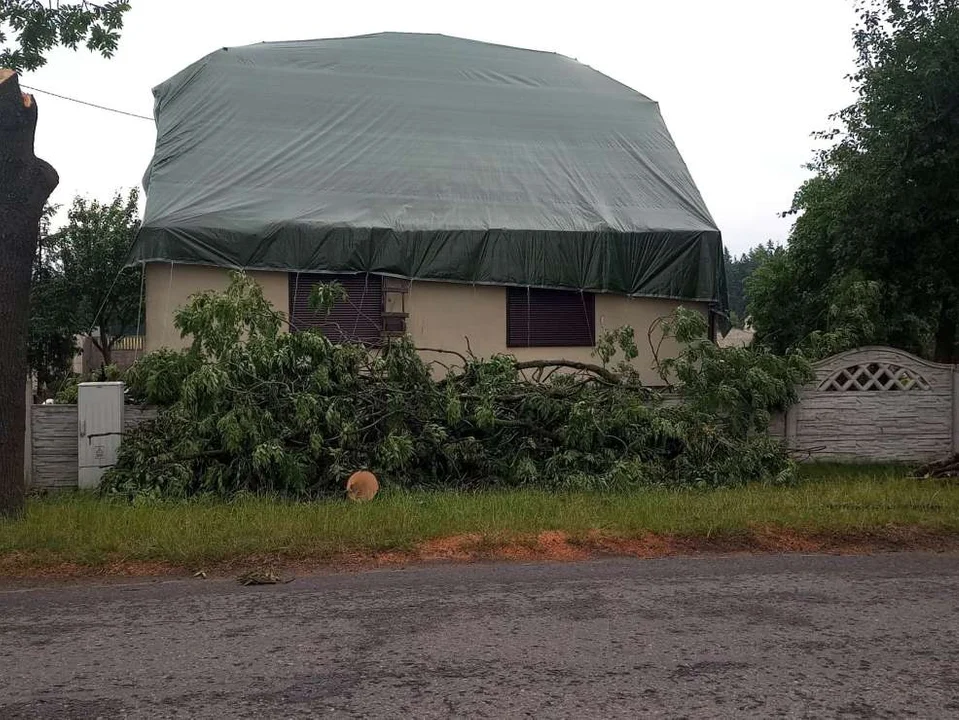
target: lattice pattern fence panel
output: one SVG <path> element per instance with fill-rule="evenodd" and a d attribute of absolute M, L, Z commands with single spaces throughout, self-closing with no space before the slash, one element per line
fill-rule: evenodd
<path fill-rule="evenodd" d="M 927 391 L 931 389 L 929 382 L 919 373 L 911 369 L 893 363 L 883 362 L 873 362 L 853 365 L 842 369 L 831 376 L 819 387 L 819 391 L 834 392 L 863 391 Z"/>
<path fill-rule="evenodd" d="M 902 351 L 886 347 L 868 347 L 845 352 L 817 363 L 815 367 L 817 378 L 800 392 L 801 401 L 787 411 L 782 425 L 787 444 L 803 456 L 815 461 L 915 463 L 944 458 L 959 451 L 959 371 L 955 366 L 932 363 Z"/>

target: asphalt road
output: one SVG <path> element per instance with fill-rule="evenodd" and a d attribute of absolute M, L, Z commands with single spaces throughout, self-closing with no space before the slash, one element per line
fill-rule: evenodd
<path fill-rule="evenodd" d="M 231 581 L 196 580 L 0 591 L 0 718 L 251 717 L 686 717 L 935 718 L 959 715 L 959 555 L 901 555 L 872 557 L 752 557 L 591 562 L 574 564 L 449 566 L 317 576 L 278 586 L 242 587 Z"/>

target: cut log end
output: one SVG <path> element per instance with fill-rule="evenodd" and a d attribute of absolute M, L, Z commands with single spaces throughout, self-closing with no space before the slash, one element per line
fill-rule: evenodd
<path fill-rule="evenodd" d="M 0 84 L 3 84 L 12 78 L 16 78 L 17 74 L 14 70 L 6 68 L 0 68 Z M 21 92 L 22 101 L 25 108 L 30 108 L 33 102 L 33 96 Z"/>
<path fill-rule="evenodd" d="M 375 475 L 368 471 L 359 471 L 351 475 L 347 483 L 346 489 L 348 498 L 355 502 L 365 502 L 373 499 L 379 490 L 379 484 Z"/>

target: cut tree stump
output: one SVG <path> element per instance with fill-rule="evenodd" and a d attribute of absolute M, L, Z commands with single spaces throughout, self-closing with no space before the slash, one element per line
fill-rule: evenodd
<path fill-rule="evenodd" d="M 0 69 L 0 325 L 6 338 L 0 345 L 0 516 L 18 516 L 22 513 L 25 491 L 24 465 L 25 459 L 24 443 L 26 406 L 23 386 L 28 374 L 26 353 L 32 264 L 37 248 L 40 220 L 45 203 L 60 180 L 52 165 L 34 156 L 34 141 L 37 119 L 37 107 L 34 97 L 21 93 L 18 75 L 12 70 Z"/>

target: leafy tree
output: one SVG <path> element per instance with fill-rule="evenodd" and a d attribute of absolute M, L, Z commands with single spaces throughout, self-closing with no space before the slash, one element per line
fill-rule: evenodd
<path fill-rule="evenodd" d="M 783 352 L 815 332 L 826 332 L 841 314 L 860 327 L 847 334 L 848 341 L 889 343 L 945 362 L 956 359 L 959 304 L 959 95 L 959 4 L 954 0 L 865 0 L 859 4 L 860 21 L 853 35 L 859 58 L 852 79 L 858 94 L 856 102 L 835 116 L 837 128 L 818 135 L 833 144 L 816 155 L 810 167 L 817 174 L 798 190 L 790 212 L 797 215 L 786 252 L 769 257 L 771 264 L 746 283 L 758 339 Z M 834 312 L 839 305 L 857 297 L 855 312 Z"/>
<path fill-rule="evenodd" d="M 132 188 L 126 196 L 118 194 L 107 204 L 76 197 L 69 212 L 67 224 L 57 232 L 55 238 L 61 269 L 62 296 L 70 299 L 74 332 L 88 332 L 96 324 L 98 330 L 91 338 L 102 355 L 104 366 L 112 365 L 112 351 L 118 340 L 136 330 L 138 318 L 141 282 L 140 268 L 125 267 L 128 253 L 140 225 L 138 213 L 138 191 Z"/>
<path fill-rule="evenodd" d="M 41 224 L 40 238 L 32 275 L 30 301 L 30 322 L 27 353 L 29 369 L 36 379 L 41 395 L 50 387 L 60 383 L 68 372 L 76 351 L 75 336 L 76 332 L 73 302 L 64 284 L 58 246 L 49 231 L 50 220 L 57 208 L 47 205 Z"/>
<path fill-rule="evenodd" d="M 742 278 L 739 272 L 738 257 L 732 256 L 727 247 L 724 251 L 724 260 L 727 282 L 730 318 L 731 324 L 735 327 L 741 326 L 745 311 L 745 300 L 743 295 Z"/>
<path fill-rule="evenodd" d="M 32 280 L 28 361 L 41 389 L 52 384 L 61 385 L 76 352 L 75 336 L 90 332 L 95 325 L 97 330 L 91 339 L 103 357 L 103 366 L 112 365 L 112 351 L 118 341 L 137 326 L 140 303 L 140 273 L 137 268 L 125 268 L 126 255 L 139 227 L 136 189 L 125 196 L 118 193 L 108 204 L 76 197 L 68 215 L 67 224 L 54 234 L 49 233 L 49 216 L 44 219 Z"/>
<path fill-rule="evenodd" d="M 37 121 L 37 105 L 33 97 L 21 93 L 17 71 L 34 70 L 43 64 L 46 52 L 58 45 L 75 48 L 81 43 L 109 58 L 116 47 L 124 13 L 129 9 L 129 3 L 43 2 L 36 0 L 0 0 L 0 325 L 8 337 L 0 347 L 0 516 L 17 516 L 22 512 L 24 496 L 25 379 L 27 375 L 27 343 L 31 274 L 38 241 L 40 221 L 46 201 L 60 180 L 52 165 L 34 156 L 34 139 Z"/>
<path fill-rule="evenodd" d="M 782 353 L 799 346 L 807 333 L 806 326 L 818 323 L 818 316 L 810 316 L 815 300 L 825 298 L 825 293 L 816 292 L 807 297 L 795 286 L 795 245 L 788 251 L 782 247 L 765 249 L 757 254 L 757 266 L 748 278 L 744 278 L 744 293 L 748 298 L 747 306 L 752 326 L 757 331 L 757 343 Z M 786 288 L 795 291 L 786 293 Z"/>
<path fill-rule="evenodd" d="M 748 315 L 747 306 L 747 295 L 745 283 L 768 253 L 772 252 L 774 247 L 770 240 L 765 246 L 759 246 L 740 256 L 732 256 L 726 248 L 725 252 L 725 261 L 730 312 L 732 325 L 742 328 Z"/>
<path fill-rule="evenodd" d="M 893 343 L 882 320 L 882 287 L 878 282 L 866 280 L 860 270 L 853 270 L 844 275 L 821 272 L 821 285 L 811 285 L 802 278 L 812 276 L 819 261 L 815 253 L 803 252 L 809 248 L 797 243 L 789 248 L 767 246 L 754 251 L 757 267 L 745 281 L 745 285 L 751 322 L 757 330 L 759 344 L 780 353 L 800 351 L 810 358 L 819 359 L 855 347 L 873 343 Z"/>

